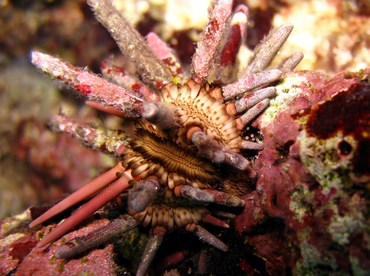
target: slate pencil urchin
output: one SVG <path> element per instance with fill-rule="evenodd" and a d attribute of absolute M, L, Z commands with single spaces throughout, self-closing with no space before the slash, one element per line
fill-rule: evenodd
<path fill-rule="evenodd" d="M 181 228 L 192 232 L 204 241 L 223 251 L 228 249 L 227 245 L 200 225 L 208 223 L 221 227 L 230 227 L 222 218 L 221 213 L 213 213 L 208 207 L 222 205 L 237 208 L 244 207 L 244 202 L 240 197 L 250 179 L 254 177 L 253 167 L 244 150 L 260 150 L 263 146 L 261 142 L 246 141 L 243 137 L 243 131 L 269 104 L 269 99 L 275 95 L 275 88 L 268 85 L 279 80 L 284 72 L 292 70 L 302 58 L 302 53 L 296 53 L 289 57 L 276 69 L 266 69 L 291 32 L 292 26 L 283 26 L 271 32 L 256 49 L 247 67 L 239 75 L 236 63 L 237 52 L 243 42 L 247 18 L 247 6 L 241 5 L 232 10 L 232 1 L 214 1 L 210 9 L 209 22 L 202 34 L 193 57 L 191 72 L 185 72 L 172 49 L 152 32 L 144 40 L 114 8 L 108 0 L 87 0 L 98 20 L 105 26 L 117 43 L 123 54 L 135 64 L 140 76 L 133 76 L 117 69 L 110 59 L 102 64 L 103 78 L 83 69 L 75 67 L 59 59 L 37 51 L 32 52 L 31 59 L 33 64 L 52 77 L 62 80 L 86 97 L 88 105 L 121 117 L 127 122 L 120 130 L 107 130 L 80 123 L 63 115 L 54 116 L 50 123 L 53 130 L 70 134 L 92 149 L 104 151 L 119 160 L 116 166 L 93 180 L 34 220 L 30 226 L 37 226 L 65 210 L 87 199 L 92 198 L 38 243 L 38 248 L 44 247 L 75 228 L 84 220 L 123 193 L 128 193 L 126 205 L 127 213 L 112 220 L 110 224 L 91 233 L 87 236 L 70 241 L 57 250 L 57 258 L 70 258 L 115 238 L 136 227 L 146 227 L 151 229 L 151 236 L 137 270 L 137 276 L 145 274 L 166 232 Z"/>

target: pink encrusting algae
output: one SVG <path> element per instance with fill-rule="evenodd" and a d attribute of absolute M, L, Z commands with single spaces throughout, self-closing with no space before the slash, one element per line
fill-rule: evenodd
<path fill-rule="evenodd" d="M 161 273 L 169 267 L 181 267 L 196 254 L 197 247 L 184 252 L 181 247 L 190 248 L 180 237 L 183 232 L 191 233 L 210 246 L 200 250 L 194 272 L 221 274 L 229 262 L 236 262 L 235 273 L 279 274 L 283 271 L 291 273 L 322 272 L 322 267 L 334 271 L 366 271 L 368 264 L 362 261 L 367 249 L 357 245 L 366 239 L 366 187 L 367 175 L 364 154 L 368 146 L 368 126 L 361 118 L 367 118 L 369 72 L 342 75 L 327 83 L 321 74 L 292 71 L 303 58 L 303 53 L 295 52 L 287 57 L 277 67 L 270 65 L 293 30 L 293 25 L 284 25 L 271 31 L 255 49 L 248 63 L 241 65 L 238 53 L 245 41 L 249 12 L 245 5 L 234 6 L 232 1 L 213 1 L 209 10 L 209 22 L 201 34 L 189 68 L 180 63 L 174 50 L 156 34 L 150 32 L 145 39 L 136 31 L 108 0 L 88 0 L 88 4 L 98 20 L 112 35 L 126 60 L 122 66 L 112 57 L 101 62 L 101 76 L 39 51 L 31 52 L 31 62 L 50 77 L 58 79 L 72 87 L 85 99 L 88 106 L 121 118 L 123 123 L 113 131 L 96 125 L 79 122 L 61 113 L 52 117 L 49 124 L 52 130 L 73 136 L 86 147 L 109 154 L 117 160 L 117 164 L 40 215 L 36 206 L 29 210 L 31 232 L 40 229 L 40 235 L 32 237 L 33 251 L 25 253 L 17 274 L 27 273 L 27 263 L 44 258 L 59 258 L 54 262 L 65 265 L 83 256 L 93 256 L 95 249 L 105 245 L 109 256 L 118 254 L 117 262 L 125 254 L 122 239 L 132 248 L 141 243 L 141 250 L 129 269 L 140 275 Z M 358 123 L 353 129 L 342 125 L 347 113 L 340 111 L 340 103 L 357 109 L 357 116 L 350 117 Z M 332 106 L 338 107 L 338 114 L 333 114 L 333 128 L 324 120 Z M 348 258 L 330 250 L 332 243 L 348 252 Z M 51 222 L 60 217 L 65 218 L 59 225 L 40 228 L 40 224 Z M 230 251 L 229 255 L 212 268 L 212 263 L 223 251 Z M 144 242 L 135 242 L 134 233 L 149 234 Z M 168 239 L 178 239 L 171 250 L 162 249 Z M 111 270 L 125 270 L 109 262 L 105 265 Z M 126 68 L 128 59 L 137 69 Z M 160 255 L 164 262 L 152 261 Z M 359 191 L 347 193 L 355 186 Z M 117 246 L 112 254 L 111 242 Z M 222 238 L 227 232 L 232 239 Z M 333 204 L 336 199 L 343 208 Z M 212 224 L 214 234 L 207 230 Z"/>

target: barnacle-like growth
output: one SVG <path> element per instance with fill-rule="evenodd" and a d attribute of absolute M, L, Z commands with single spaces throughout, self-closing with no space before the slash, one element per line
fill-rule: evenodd
<path fill-rule="evenodd" d="M 119 160 L 116 166 L 90 182 L 34 220 L 30 226 L 34 227 L 86 199 L 92 198 L 38 243 L 38 247 L 43 247 L 64 235 L 100 208 L 128 190 L 127 215 L 119 217 L 106 226 L 93 232 L 89 236 L 68 242 L 57 251 L 57 257 L 69 258 L 120 235 L 136 226 L 152 227 L 152 234 L 136 274 L 144 275 L 166 232 L 178 228 L 184 228 L 221 250 L 227 251 L 227 246 L 201 226 L 202 221 L 222 227 L 228 227 L 227 223 L 211 214 L 207 207 L 210 204 L 238 207 L 245 206 L 240 196 L 245 190 L 245 185 L 254 174 L 249 159 L 243 154 L 245 149 L 262 149 L 262 144 L 243 139 L 243 129 L 268 106 L 270 97 L 275 95 L 275 87 L 265 87 L 280 78 L 284 71 L 292 70 L 303 56 L 299 53 L 294 54 L 282 64 L 280 69 L 266 69 L 292 30 L 292 26 L 283 26 L 271 32 L 257 49 L 246 69 L 237 80 L 236 57 L 244 36 L 247 17 L 247 8 L 241 5 L 232 12 L 232 1 L 214 1 L 210 10 L 209 22 L 202 35 L 193 58 L 192 72 L 185 72 L 171 49 L 159 37 L 152 33 L 147 36 L 147 41 L 139 35 L 113 7 L 108 0 L 87 0 L 99 21 L 106 27 L 118 44 L 123 53 L 136 64 L 140 77 L 135 77 L 117 69 L 110 59 L 102 63 L 103 78 L 83 69 L 77 68 L 57 58 L 35 51 L 31 55 L 32 63 L 44 72 L 69 84 L 87 98 L 87 105 L 130 120 L 122 130 L 105 130 L 80 123 L 63 115 L 54 116 L 50 123 L 53 130 L 71 134 L 87 146 L 111 154 Z"/>

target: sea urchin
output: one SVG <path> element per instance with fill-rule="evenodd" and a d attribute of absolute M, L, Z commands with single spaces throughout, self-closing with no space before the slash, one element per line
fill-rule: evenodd
<path fill-rule="evenodd" d="M 119 160 L 117 165 L 54 206 L 31 223 L 31 227 L 38 225 L 86 199 L 92 198 L 38 243 L 39 249 L 61 237 L 95 212 L 123 193 L 127 195 L 127 214 L 117 217 L 106 226 L 82 238 L 78 238 L 63 245 L 57 252 L 57 257 L 70 258 L 119 236 L 137 226 L 150 227 L 152 234 L 137 271 L 138 276 L 145 274 L 166 232 L 179 228 L 195 233 L 199 238 L 226 252 L 228 246 L 199 225 L 203 222 L 210 223 L 220 227 L 228 227 L 227 223 L 209 210 L 208 205 L 222 205 L 237 208 L 244 206 L 241 196 L 249 180 L 255 176 L 245 150 L 261 150 L 262 143 L 248 141 L 243 138 L 244 127 L 268 106 L 270 97 L 274 96 L 276 88 L 267 85 L 280 79 L 284 72 L 292 70 L 302 58 L 302 53 L 296 53 L 289 57 L 276 69 L 266 69 L 291 32 L 292 26 L 283 26 L 271 32 L 256 49 L 249 63 L 237 80 L 236 57 L 240 46 L 243 42 L 248 9 L 242 4 L 233 11 L 232 1 L 214 1 L 210 9 L 209 22 L 202 34 L 193 57 L 191 73 L 187 72 L 180 66 L 173 51 L 153 32 L 143 39 L 114 8 L 108 0 L 87 0 L 99 21 L 106 27 L 118 44 L 123 54 L 135 64 L 141 77 L 135 77 L 115 66 L 111 59 L 102 63 L 103 78 L 83 69 L 77 68 L 54 57 L 36 51 L 32 52 L 31 62 L 44 72 L 69 84 L 87 98 L 87 104 L 93 107 L 124 118 L 125 126 L 118 130 L 107 130 L 80 123 L 63 115 L 54 116 L 50 123 L 53 130 L 68 133 L 80 140 L 84 145 L 110 154 Z"/>

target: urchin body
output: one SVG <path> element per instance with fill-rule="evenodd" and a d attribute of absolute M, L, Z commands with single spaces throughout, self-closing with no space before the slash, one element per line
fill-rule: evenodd
<path fill-rule="evenodd" d="M 138 269 L 139 276 L 145 273 L 166 232 L 179 228 L 186 229 L 221 250 L 228 250 L 226 245 L 202 227 L 201 223 L 209 223 L 222 227 L 228 227 L 227 223 L 213 214 L 207 207 L 211 204 L 240 208 L 245 204 L 240 197 L 246 190 L 248 179 L 255 177 L 250 162 L 243 151 L 247 149 L 258 150 L 262 148 L 262 144 L 243 140 L 243 129 L 269 105 L 269 98 L 274 96 L 275 88 L 266 86 L 280 78 L 283 72 L 293 69 L 302 56 L 296 54 L 287 59 L 279 69 L 265 70 L 290 33 L 292 26 L 284 26 L 272 32 L 258 48 L 251 61 L 238 80 L 227 81 L 227 74 L 222 72 L 233 70 L 237 49 L 230 54 L 228 43 L 242 42 L 246 19 L 246 6 L 239 7 L 232 14 L 232 1 L 215 1 L 210 12 L 210 21 L 203 34 L 193 59 L 191 78 L 182 70 L 170 49 L 154 34 L 149 35 L 146 42 L 114 9 L 108 1 L 88 1 L 98 19 L 112 34 L 124 54 L 136 62 L 141 79 L 148 83 L 148 87 L 132 76 L 125 75 L 122 87 L 116 78 L 114 84 L 85 70 L 77 68 L 58 59 L 38 52 L 32 53 L 32 62 L 45 72 L 68 83 L 87 97 L 89 105 L 130 120 L 124 129 L 107 131 L 77 122 L 62 115 L 53 117 L 50 124 L 54 130 L 71 134 L 88 146 L 111 154 L 120 160 L 115 167 L 90 182 L 32 222 L 31 226 L 36 226 L 68 208 L 88 198 L 92 198 L 37 244 L 42 247 L 62 236 L 96 211 L 122 194 L 127 193 L 127 215 L 115 219 L 108 225 L 92 233 L 87 237 L 69 242 L 58 251 L 58 257 L 69 258 L 100 244 L 111 240 L 137 226 L 151 227 L 152 234 Z M 140 83 L 138 91 L 130 91 L 126 85 L 131 82 Z M 221 85 L 209 84 L 211 78 Z"/>

